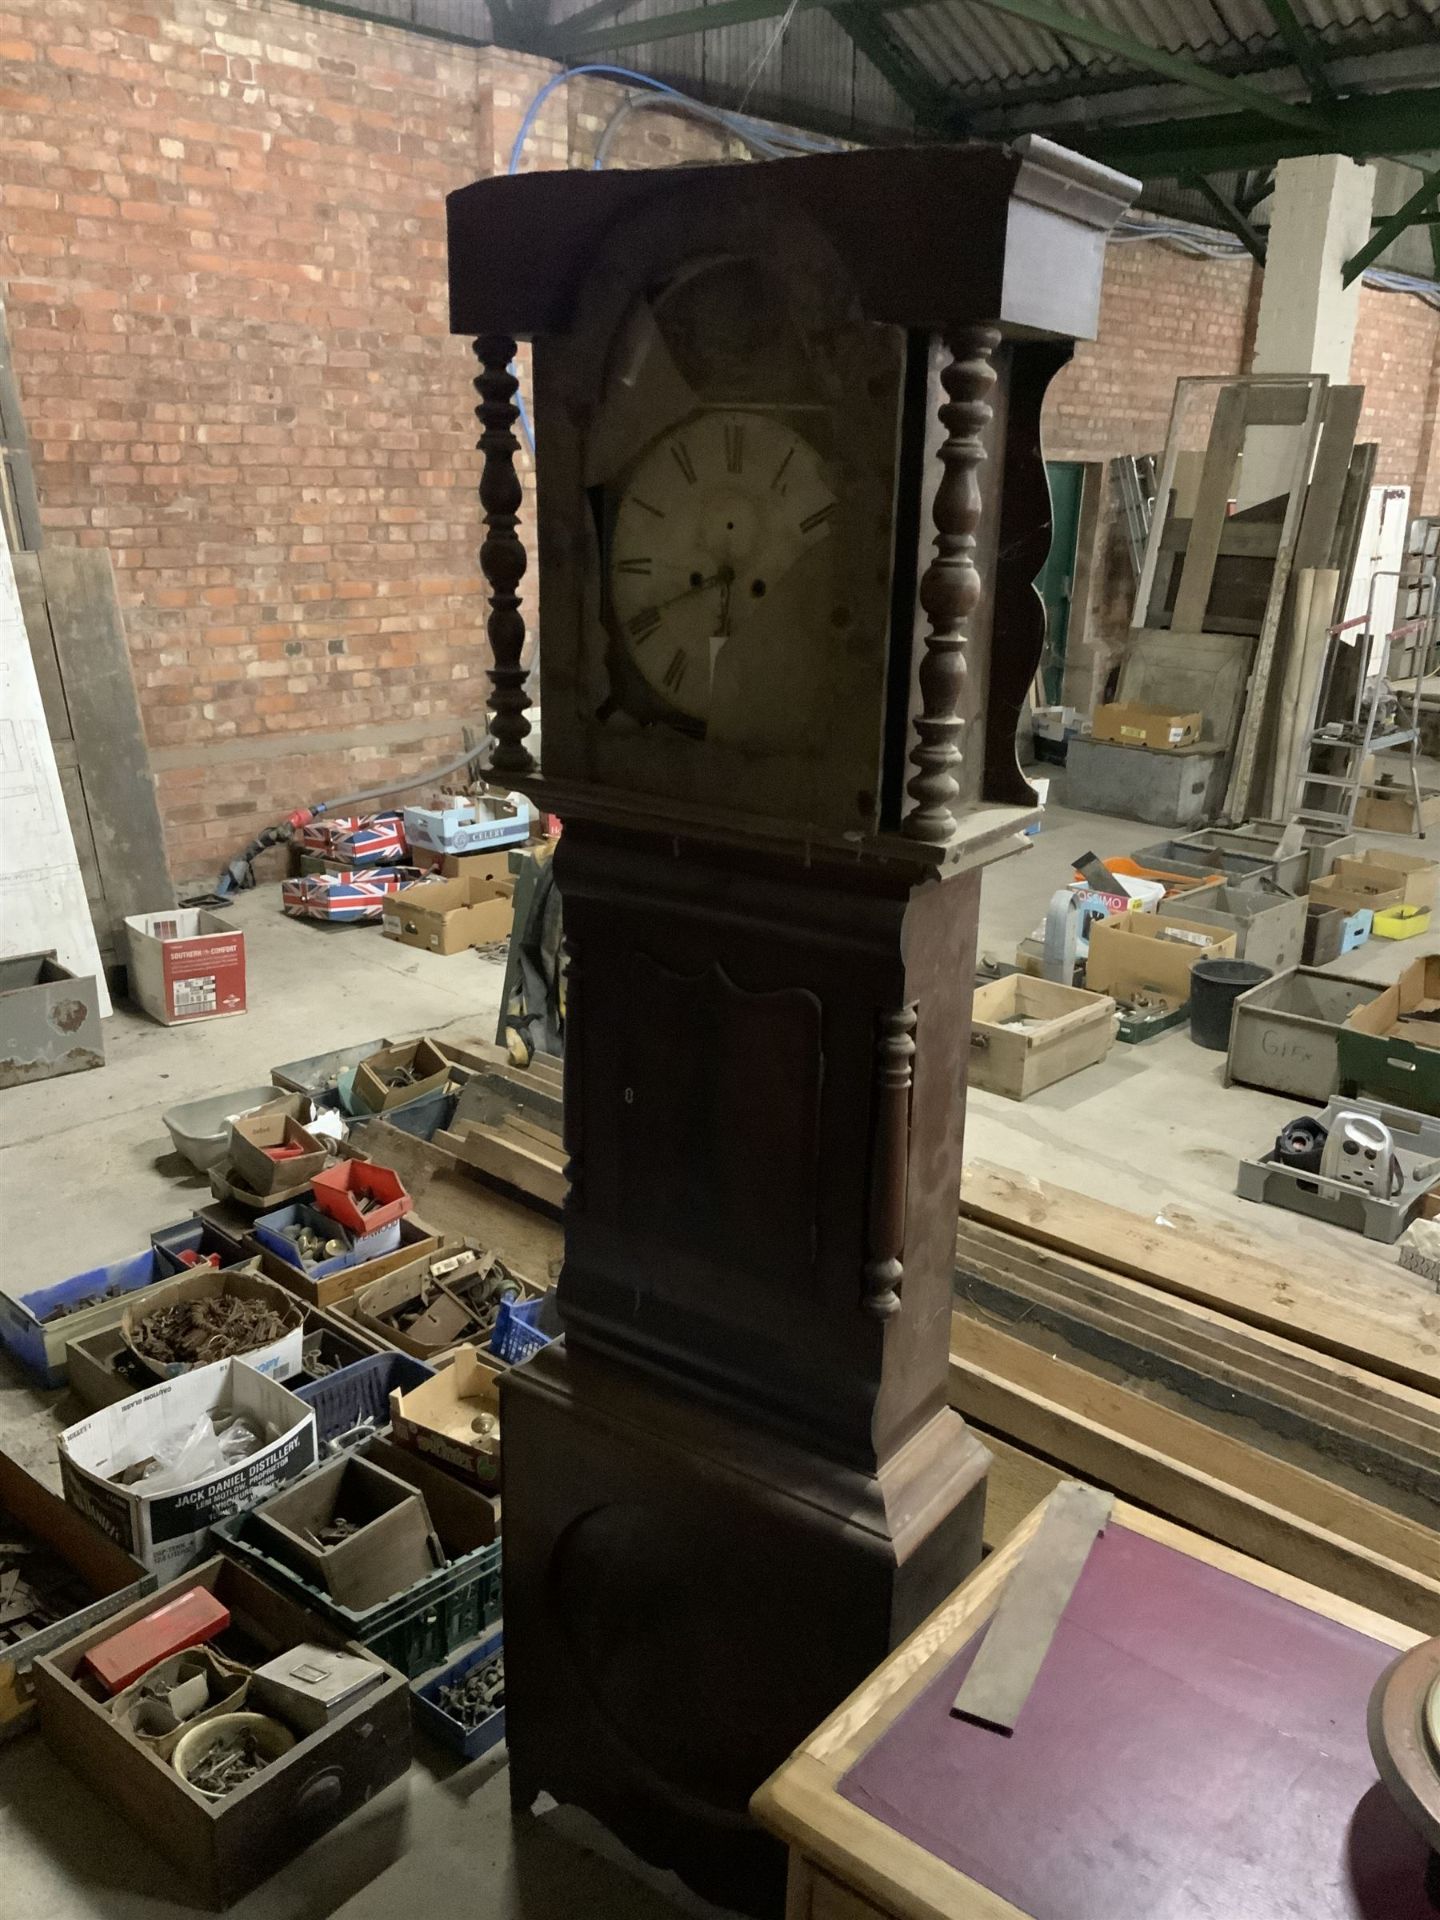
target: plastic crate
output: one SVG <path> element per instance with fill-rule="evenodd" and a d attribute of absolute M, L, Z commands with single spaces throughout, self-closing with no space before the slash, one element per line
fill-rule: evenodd
<path fill-rule="evenodd" d="M 272 1586 L 308 1607 L 412 1679 L 440 1666 L 455 1650 L 497 1624 L 501 1614 L 501 1545 L 499 1539 L 464 1551 L 404 1592 L 364 1611 L 345 1607 L 266 1550 L 263 1529 L 254 1526 L 251 1512 L 216 1523 L 212 1530 L 221 1548 Z M 365 1453 L 425 1494 L 443 1546 L 451 1552 L 444 1515 L 436 1509 L 442 1484 L 448 1499 L 484 1500 L 484 1496 L 437 1470 L 410 1467 L 399 1450 L 380 1441 Z"/>
<path fill-rule="evenodd" d="M 535 1323 L 546 1303 L 543 1297 L 513 1304 L 507 1300 L 501 1302 L 489 1344 L 490 1351 L 508 1364 L 519 1364 L 550 1343 L 555 1336 L 540 1329 Z"/>
<path fill-rule="evenodd" d="M 439 1689 L 460 1681 L 471 1668 L 487 1661 L 503 1650 L 503 1632 L 497 1629 L 429 1679 L 411 1685 L 414 1723 L 439 1745 L 466 1761 L 473 1761 L 494 1748 L 505 1736 L 505 1708 L 501 1706 L 475 1727 L 468 1730 L 441 1707 L 438 1700 Z"/>
<path fill-rule="evenodd" d="M 298 1201 L 256 1218 L 254 1232 L 261 1244 L 312 1279 L 319 1279 L 396 1251 L 401 1241 L 401 1227 L 398 1218 L 377 1230 L 353 1237 L 329 1215 Z M 318 1232 L 322 1240 L 336 1238 L 349 1243 L 341 1254 L 315 1261 L 304 1261 L 294 1243 L 282 1230 L 295 1225 L 308 1226 Z"/>
<path fill-rule="evenodd" d="M 327 1451 L 342 1450 L 347 1436 L 355 1435 L 352 1444 L 390 1425 L 389 1395 L 392 1388 L 408 1391 L 433 1376 L 434 1370 L 421 1360 L 399 1352 L 371 1354 L 320 1379 L 294 1388 L 296 1395 L 314 1409 L 319 1440 Z M 366 1421 L 374 1421 L 365 1434 L 356 1432 Z"/>

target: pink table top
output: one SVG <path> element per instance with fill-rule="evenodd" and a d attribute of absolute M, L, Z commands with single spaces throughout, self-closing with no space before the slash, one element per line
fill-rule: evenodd
<path fill-rule="evenodd" d="M 984 1629 L 842 1779 L 842 1796 L 1037 1920 L 1437 1920 L 1423 1888 L 1427 1854 L 1378 1781 L 1366 1738 L 1366 1707 L 1373 1681 L 1396 1656 L 1392 1648 L 1167 1546 L 1113 1524 L 1096 1543 L 1013 1735 L 1005 1736 L 952 1717 L 950 1705 Z"/>

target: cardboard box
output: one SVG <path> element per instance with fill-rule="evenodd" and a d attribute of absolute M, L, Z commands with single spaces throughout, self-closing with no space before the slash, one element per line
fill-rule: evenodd
<path fill-rule="evenodd" d="M 356 1114 L 379 1113 L 411 1102 L 446 1085 L 452 1075 L 452 1062 L 432 1041 L 422 1040 L 382 1048 L 371 1054 L 356 1066 L 352 1088 L 352 1098 Z M 411 1077 L 404 1085 L 389 1085 L 389 1076 L 401 1070 L 408 1070 Z"/>
<path fill-rule="evenodd" d="M 405 944 L 448 955 L 509 937 L 513 920 L 513 885 L 507 876 L 505 880 L 443 879 L 424 881 L 383 901 L 382 922 L 384 934 Z"/>
<path fill-rule="evenodd" d="M 1329 876 L 1312 883 L 1310 899 L 1320 904 L 1342 906 L 1348 913 L 1362 907 L 1378 912 L 1402 904 L 1423 907 L 1436 905 L 1438 867 L 1427 859 L 1409 854 L 1372 850 L 1360 856 L 1337 859 Z"/>
<path fill-rule="evenodd" d="M 167 912 L 125 917 L 129 995 L 159 1023 L 170 1025 L 243 1013 L 246 1009 L 246 966 L 244 934 L 230 922 L 206 910 L 177 908 Z"/>
<path fill-rule="evenodd" d="M 0 960 L 0 1089 L 103 1066 L 104 1043 L 96 977 L 77 975 L 59 962 L 53 949 Z"/>
<path fill-rule="evenodd" d="M 1356 813 L 1356 826 L 1363 831 L 1404 834 L 1429 831 L 1440 826 L 1440 792 L 1421 791 L 1418 819 L 1413 795 L 1409 787 L 1397 784 L 1360 795 Z"/>
<path fill-rule="evenodd" d="M 1440 954 L 1418 956 L 1392 985 L 1349 1014 L 1339 1034 L 1339 1075 L 1342 1093 L 1366 1093 L 1418 1113 L 1440 1114 Z"/>
<path fill-rule="evenodd" d="M 322 862 L 321 871 L 305 871 L 282 882 L 282 909 L 288 917 L 334 924 L 378 924 L 381 919 L 385 899 L 422 879 L 421 869 L 408 865 L 382 865 L 354 868 Z M 301 862 L 319 860 L 320 856 L 304 855 Z"/>
<path fill-rule="evenodd" d="M 307 1578 L 322 1586 L 339 1604 L 358 1612 L 377 1606 L 406 1591 L 446 1562 L 431 1523 L 424 1496 L 368 1459 L 347 1454 L 256 1508 L 253 1519 L 254 1532 L 271 1540 L 274 1551 Z M 322 1544 L 318 1534 L 339 1518 L 355 1529 L 331 1544 Z"/>
<path fill-rule="evenodd" d="M 359 1288 L 439 1248 L 441 1241 L 411 1215 L 399 1221 L 400 1243 L 397 1250 L 364 1263 L 321 1274 L 306 1272 L 264 1246 L 253 1234 L 245 1242 L 246 1251 L 259 1258 L 261 1272 L 308 1305 L 326 1308 L 342 1305 Z"/>
<path fill-rule="evenodd" d="M 1203 714 L 1199 712 L 1182 712 L 1130 703 L 1114 703 L 1097 708 L 1093 720 L 1092 735 L 1095 740 L 1154 750 L 1173 750 L 1199 741 L 1203 726 Z"/>
<path fill-rule="evenodd" d="M 514 877 L 512 865 L 513 850 L 490 851 L 463 855 L 442 854 L 420 848 L 414 856 L 422 877 L 431 878 L 502 880 Z"/>
<path fill-rule="evenodd" d="M 35 1677 L 43 1737 L 55 1755 L 172 1862 L 183 1878 L 183 1897 L 215 1908 L 231 1904 L 406 1772 L 411 1756 L 409 1690 L 405 1679 L 378 1659 L 379 1679 L 241 1788 L 216 1801 L 195 1793 L 160 1755 L 133 1739 L 80 1683 L 79 1671 L 89 1645 L 191 1587 L 203 1586 L 230 1610 L 233 1626 L 221 1643 L 260 1661 L 312 1642 L 368 1659 L 376 1659 L 310 1610 L 271 1588 L 236 1562 L 215 1556 L 159 1594 L 126 1608 L 114 1622 L 82 1632 L 36 1661 Z"/>
<path fill-rule="evenodd" d="M 443 854 L 462 855 L 487 849 L 523 843 L 530 834 L 531 808 L 520 795 L 488 795 L 465 801 L 457 798 L 438 808 L 405 808 L 404 815 L 405 832 L 410 845 Z"/>
<path fill-rule="evenodd" d="M 1114 1001 L 1098 993 L 1016 973 L 976 989 L 973 1004 L 969 1084 L 1019 1100 L 1106 1057 L 1114 1038 Z"/>
<path fill-rule="evenodd" d="M 295 1297 L 252 1270 L 200 1268 L 154 1287 L 136 1301 L 125 1303 L 120 1329 L 140 1368 L 152 1379 L 176 1378 L 198 1370 L 192 1365 L 176 1364 L 167 1366 L 143 1353 L 136 1342 L 142 1322 L 163 1308 L 185 1302 L 228 1296 L 258 1301 L 275 1311 L 287 1324 L 284 1334 L 239 1356 L 256 1371 L 281 1381 L 301 1372 L 303 1361 L 303 1309 Z"/>
<path fill-rule="evenodd" d="M 407 849 L 402 812 L 393 811 L 361 816 L 329 816 L 311 821 L 298 830 L 294 841 L 302 853 L 317 854 L 340 865 L 354 867 L 403 862 Z"/>
<path fill-rule="evenodd" d="M 31 1670 L 36 1658 L 89 1627 L 100 1625 L 131 1602 L 154 1590 L 157 1578 L 4 1453 L 0 1451 L 0 1537 L 25 1536 L 68 1569 L 75 1582 L 75 1607 L 64 1617 L 0 1648 L 0 1743 L 31 1726 L 36 1718 Z"/>
<path fill-rule="evenodd" d="M 390 1403 L 393 1442 L 412 1450 L 486 1489 L 499 1484 L 500 1448 L 498 1433 L 492 1439 L 475 1432 L 476 1416 L 489 1413 L 499 1420 L 498 1373 L 472 1348 L 460 1347 L 452 1363 L 411 1391 L 391 1390 Z"/>
<path fill-rule="evenodd" d="M 1144 995 L 1176 1008 L 1190 1000 L 1190 972 L 1197 960 L 1235 956 L 1236 935 L 1168 913 L 1132 914 L 1092 924 L 1085 982 L 1092 992 L 1106 993 L 1128 1005 Z"/>
<path fill-rule="evenodd" d="M 99 1411 L 61 1433 L 58 1446 L 62 1485 L 67 1501 L 140 1562 L 169 1579 L 201 1557 L 209 1527 L 217 1520 L 246 1510 L 315 1465 L 319 1451 L 313 1411 L 295 1395 L 239 1360 L 229 1360 L 194 1370 Z M 276 1436 L 236 1468 L 225 1467 L 177 1491 L 148 1495 L 143 1483 L 120 1485 L 110 1476 L 153 1455 L 159 1438 L 181 1435 L 203 1418 L 222 1412 L 252 1413 Z"/>
<path fill-rule="evenodd" d="M 328 1157 L 324 1144 L 302 1125 L 285 1103 L 237 1118 L 232 1124 L 229 1163 L 242 1184 L 256 1195 L 266 1195 L 308 1184 L 325 1166 Z M 289 1148 L 288 1158 L 273 1158 L 270 1149 Z"/>

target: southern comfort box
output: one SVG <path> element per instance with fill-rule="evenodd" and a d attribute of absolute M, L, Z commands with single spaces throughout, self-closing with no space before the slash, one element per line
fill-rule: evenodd
<path fill-rule="evenodd" d="M 244 935 L 238 928 L 213 913 L 196 909 L 175 909 L 165 912 L 125 917 L 130 994 L 147 1013 L 165 1025 L 243 1013 L 246 1009 L 246 964 Z"/>

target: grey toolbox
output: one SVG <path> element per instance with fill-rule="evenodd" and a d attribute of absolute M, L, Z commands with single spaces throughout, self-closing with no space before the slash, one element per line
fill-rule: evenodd
<path fill-rule="evenodd" d="M 1261 877 L 1277 878 L 1274 858 L 1218 848 L 1212 846 L 1213 830 L 1206 829 L 1195 834 L 1158 841 L 1134 850 L 1130 857 L 1143 867 L 1169 872 L 1194 874 L 1198 885 L 1212 880 L 1216 876 L 1237 883 L 1249 882 Z"/>
<path fill-rule="evenodd" d="M 1309 865 L 1302 885 L 1291 890 L 1299 892 L 1307 891 L 1312 881 L 1329 874 L 1337 858 L 1354 856 L 1358 850 L 1356 838 L 1353 832 L 1307 824 L 1301 830 L 1300 848 L 1309 855 Z M 1234 828 L 1220 830 L 1234 850 L 1274 857 L 1274 851 L 1289 828 L 1288 822 L 1266 819 L 1254 819 Z"/>
<path fill-rule="evenodd" d="M 1154 750 L 1076 736 L 1069 741 L 1063 778 L 1058 791 L 1052 786 L 1052 800 L 1074 809 L 1142 820 L 1163 828 L 1194 826 L 1213 818 L 1223 793 L 1229 758 L 1225 749 L 1213 744 L 1198 744 L 1173 750 Z"/>
<path fill-rule="evenodd" d="M 1257 882 L 1215 882 L 1182 895 L 1184 917 L 1236 934 L 1236 955 L 1279 973 L 1298 967 L 1302 959 L 1308 902 L 1262 880 Z"/>
<path fill-rule="evenodd" d="M 1335 975 L 1319 969 L 1296 967 L 1241 994 L 1234 1004 L 1224 1085 L 1239 1083 L 1316 1102 L 1327 1101 L 1339 1087 L 1339 1031 L 1351 1011 L 1373 999 L 1384 989 L 1376 982 Z"/>
<path fill-rule="evenodd" d="M 1290 894 L 1302 895 L 1307 891 L 1312 854 L 1302 847 L 1280 859 L 1277 855 L 1276 844 L 1257 840 L 1251 836 L 1228 829 L 1211 827 L 1179 837 L 1173 843 L 1173 857 L 1201 864 L 1209 859 L 1212 870 L 1224 871 L 1226 877 L 1243 879 L 1250 875 L 1268 877 Z"/>
<path fill-rule="evenodd" d="M 1336 1096 L 1316 1119 L 1329 1132 L 1344 1114 L 1359 1114 L 1381 1122 L 1391 1133 L 1401 1180 L 1387 1198 L 1344 1180 L 1279 1164 L 1273 1151 L 1257 1160 L 1240 1160 L 1236 1192 L 1244 1199 L 1286 1208 L 1388 1244 L 1397 1241 L 1440 1176 L 1440 1120 L 1366 1098 L 1348 1099 Z"/>

